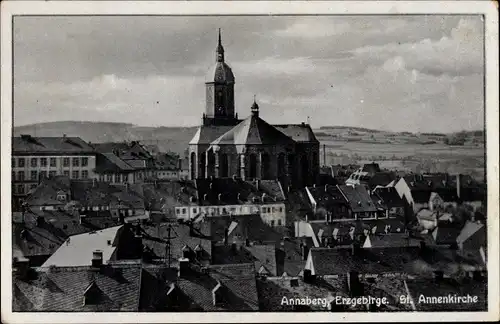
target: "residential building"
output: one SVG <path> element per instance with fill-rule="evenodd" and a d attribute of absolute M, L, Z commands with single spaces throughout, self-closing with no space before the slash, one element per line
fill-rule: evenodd
<path fill-rule="evenodd" d="M 102 255 L 89 253 L 89 255 L 77 255 L 86 264 L 82 266 L 31 268 L 26 264 L 15 262 L 16 273 L 13 279 L 13 311 L 24 312 L 113 312 L 136 312 L 140 310 L 142 266 L 139 262 L 102 265 L 100 258 Z"/>
<path fill-rule="evenodd" d="M 346 221 L 361 219 L 365 219 L 388 218 L 388 213 L 387 208 L 381 200 L 377 196 L 373 196 L 362 186 L 352 186 L 344 185 L 330 186 L 326 185 L 323 187 L 306 187 L 306 191 L 314 214 L 315 214 L 314 221 L 325 221 L 329 222 Z"/>
<path fill-rule="evenodd" d="M 100 154 L 98 169 L 96 167 L 96 172 L 99 180 L 114 183 L 127 182 L 131 183 L 142 182 L 149 178 L 154 177 L 155 171 L 154 157 L 142 144 L 137 141 L 121 142 L 97 143 L 93 143 L 92 145 L 96 152 Z"/>
<path fill-rule="evenodd" d="M 477 251 L 481 249 L 486 247 L 486 228 L 485 224 L 475 221 L 477 222 L 468 221 L 462 229 L 459 234 L 456 238 L 456 242 L 460 250 L 470 250 Z"/>
<path fill-rule="evenodd" d="M 235 112 L 235 100 L 234 93 L 235 77 L 230 67 L 225 61 L 225 54 L 219 34 L 219 39 L 216 51 L 216 63 L 209 73 L 205 84 L 206 92 L 206 106 L 201 125 L 189 144 L 189 157 L 190 179 L 239 176 L 244 180 L 263 180 L 278 179 L 286 188 L 290 185 L 298 188 L 315 182 L 319 173 L 319 142 L 308 124 L 271 125 L 259 117 L 259 107 L 255 100 L 250 110 L 250 115 L 241 121 Z"/>
<path fill-rule="evenodd" d="M 405 215 L 405 201 L 399 195 L 397 191 L 394 187 L 387 187 L 389 188 L 381 187 L 377 187 L 373 191 L 372 199 L 375 200 L 373 197 L 379 197 L 380 203 L 386 206 L 388 211 L 389 216 L 404 217 Z"/>
<path fill-rule="evenodd" d="M 273 180 L 265 180 L 245 181 L 238 178 L 223 178 L 201 179 L 201 178 L 181 188 L 179 196 L 188 198 L 189 202 L 174 208 L 178 219 L 190 220 L 198 216 L 209 217 L 240 215 L 259 214 L 264 222 L 271 226 L 286 226 L 286 220 L 285 197 L 279 181 Z"/>
<path fill-rule="evenodd" d="M 70 236 L 65 241 L 45 262 L 41 267 L 48 267 L 52 266 L 61 267 L 69 267 L 84 266 L 88 265 L 88 260 L 82 256 L 90 255 L 94 254 L 94 258 L 99 258 L 101 264 L 106 264 L 112 261 L 127 258 L 130 254 L 131 245 L 135 243 L 133 234 L 127 227 L 121 225 L 96 231 Z"/>
<path fill-rule="evenodd" d="M 384 187 L 390 184 L 397 179 L 397 174 L 394 172 L 381 170 L 379 164 L 375 163 L 371 163 L 364 165 L 350 174 L 348 178 L 345 180 L 345 184 L 350 185 L 357 186 L 361 185 L 365 186 L 368 190 L 372 190 L 377 187 L 380 186 Z"/>
<path fill-rule="evenodd" d="M 69 177 L 72 179 L 89 179 L 94 177 L 94 170 L 96 166 L 96 155 L 92 147 L 79 137 L 71 137 L 64 135 L 61 137 L 37 137 L 29 135 L 22 135 L 19 137 L 13 137 L 12 146 L 12 159 L 11 163 L 12 169 L 12 193 L 14 197 L 24 197 L 33 189 L 37 187 L 41 179 L 61 175 Z"/>

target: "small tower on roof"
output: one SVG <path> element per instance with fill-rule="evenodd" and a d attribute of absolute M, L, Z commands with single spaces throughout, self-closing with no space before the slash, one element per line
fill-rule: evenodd
<path fill-rule="evenodd" d="M 257 103 L 256 102 L 256 95 L 254 95 L 254 99 L 253 103 L 251 107 L 251 112 L 252 116 L 259 117 L 259 107 Z"/>
<path fill-rule="evenodd" d="M 224 49 L 222 45 L 221 38 L 221 28 L 219 28 L 218 31 L 218 44 L 216 50 L 216 62 L 224 62 Z"/>

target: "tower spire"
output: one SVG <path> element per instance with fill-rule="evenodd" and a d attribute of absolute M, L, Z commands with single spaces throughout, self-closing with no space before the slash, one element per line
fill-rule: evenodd
<path fill-rule="evenodd" d="M 224 49 L 222 45 L 221 36 L 221 28 L 219 28 L 218 31 L 218 43 L 216 51 L 216 61 L 219 62 L 224 62 Z"/>

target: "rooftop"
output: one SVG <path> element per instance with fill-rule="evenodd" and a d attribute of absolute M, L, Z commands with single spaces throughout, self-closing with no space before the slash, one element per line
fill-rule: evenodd
<path fill-rule="evenodd" d="M 141 264 L 125 264 L 107 265 L 98 270 L 90 266 L 34 268 L 30 271 L 28 278 L 14 278 L 13 283 L 13 311 L 87 312 L 102 311 L 139 311 L 139 303 L 141 276 Z"/>
<path fill-rule="evenodd" d="M 32 153 L 50 153 L 54 154 L 69 153 L 89 154 L 94 153 L 93 148 L 87 143 L 79 137 L 69 137 L 65 136 L 61 137 L 36 137 L 29 135 L 22 135 L 19 137 L 12 137 L 12 148 L 13 154 Z"/>
<path fill-rule="evenodd" d="M 95 250 L 100 250 L 103 254 L 103 263 L 107 263 L 113 256 L 117 247 L 117 238 L 122 226 L 117 226 L 105 229 L 82 234 L 74 235 L 65 240 L 65 241 L 48 259 L 41 267 L 48 267 L 52 265 L 61 267 L 82 266 L 89 265 L 92 254 Z"/>

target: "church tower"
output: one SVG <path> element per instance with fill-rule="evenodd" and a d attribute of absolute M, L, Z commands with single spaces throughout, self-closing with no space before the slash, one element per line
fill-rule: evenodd
<path fill-rule="evenodd" d="M 216 52 L 216 61 L 214 67 L 210 69 L 205 83 L 206 91 L 206 108 L 203 117 L 203 125 L 234 125 L 238 123 L 237 115 L 235 114 L 234 95 L 234 89 L 235 79 L 232 71 L 228 64 L 225 61 L 224 49 L 222 45 L 220 28 L 219 31 Z"/>

